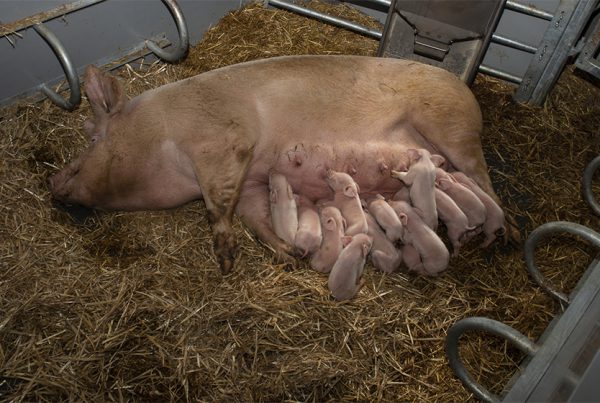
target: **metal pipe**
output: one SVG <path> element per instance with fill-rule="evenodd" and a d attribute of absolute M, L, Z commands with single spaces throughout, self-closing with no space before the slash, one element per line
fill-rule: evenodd
<path fill-rule="evenodd" d="M 353 31 L 379 40 L 382 36 L 382 32 L 364 26 L 353 22 L 335 17 L 316 11 L 281 0 L 268 0 L 268 4 L 297 13 L 304 16 L 312 18 L 337 26 L 348 29 Z"/>
<path fill-rule="evenodd" d="M 519 84 L 522 82 L 522 78 L 516 76 L 506 72 L 501 71 L 485 65 L 481 64 L 478 68 L 478 72 L 489 75 L 493 77 L 499 78 L 503 80 L 517 84 Z"/>
<path fill-rule="evenodd" d="M 80 85 L 78 75 L 64 47 L 57 37 L 46 27 L 41 23 L 33 26 L 34 30 L 48 43 L 57 57 L 65 73 L 70 89 L 70 96 L 68 101 L 44 84 L 41 84 L 39 88 L 53 103 L 66 110 L 73 110 L 78 106 L 81 100 Z"/>
<path fill-rule="evenodd" d="M 540 348 L 526 336 L 509 326 L 503 323 L 490 319 L 482 317 L 469 317 L 461 320 L 455 323 L 448 331 L 445 346 L 447 356 L 451 367 L 455 374 L 469 390 L 473 392 L 477 398 L 487 402 L 495 402 L 500 400 L 499 396 L 493 394 L 475 380 L 464 366 L 461 360 L 459 352 L 459 340 L 461 335 L 468 330 L 477 330 L 484 331 L 503 338 L 522 351 L 533 357 L 538 350 Z"/>
<path fill-rule="evenodd" d="M 557 221 L 544 224 L 535 229 L 529 236 L 526 241 L 524 247 L 524 252 L 527 269 L 534 280 L 539 286 L 556 299 L 560 301 L 568 304 L 569 300 L 568 296 L 561 292 L 554 290 L 548 283 L 535 264 L 535 248 L 540 240 L 553 233 L 564 232 L 579 236 L 593 244 L 596 247 L 600 249 L 600 234 L 582 225 L 563 221 Z"/>
<path fill-rule="evenodd" d="M 584 200 L 588 203 L 595 214 L 600 216 L 600 205 L 593 196 L 591 186 L 592 188 L 592 181 L 594 174 L 600 167 L 600 155 L 599 155 L 589 163 L 584 172 L 582 180 L 582 192 Z"/>
<path fill-rule="evenodd" d="M 507 0 L 505 4 L 505 8 L 514 11 L 525 14 L 542 19 L 549 21 L 553 20 L 553 14 L 547 12 L 530 5 L 526 5 L 512 0 Z"/>
<path fill-rule="evenodd" d="M 19 31 L 64 15 L 87 7 L 97 3 L 102 2 L 106 0 L 78 0 L 60 6 L 50 10 L 43 12 L 9 23 L 0 25 L 0 36 L 8 35 Z"/>
<path fill-rule="evenodd" d="M 173 63 L 183 58 L 187 54 L 189 47 L 189 37 L 187 27 L 183 13 L 175 0 L 162 0 L 175 20 L 179 35 L 179 42 L 173 51 L 169 52 L 163 49 L 156 43 L 152 41 L 147 41 L 147 47 L 157 56 L 163 60 Z"/>
<path fill-rule="evenodd" d="M 534 54 L 536 53 L 537 49 L 536 47 L 514 40 L 494 33 L 491 38 L 491 41 L 495 43 Z"/>

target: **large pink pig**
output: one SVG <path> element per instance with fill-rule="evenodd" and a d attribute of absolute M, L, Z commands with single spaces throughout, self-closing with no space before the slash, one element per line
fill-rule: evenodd
<path fill-rule="evenodd" d="M 402 261 L 402 256 L 400 252 L 387 237 L 373 216 L 369 213 L 365 212 L 368 225 L 368 231 L 367 233 L 372 239 L 371 260 L 375 268 L 387 273 L 392 273 L 398 268 Z"/>
<path fill-rule="evenodd" d="M 320 248 L 311 258 L 311 267 L 315 270 L 324 273 L 328 273 L 331 269 L 336 261 L 343 248 L 343 242 L 345 226 L 342 216 L 339 210 L 331 205 L 322 209 L 320 215 L 322 231 L 322 242 Z"/>
<path fill-rule="evenodd" d="M 289 245 L 293 245 L 298 227 L 298 213 L 295 196 L 292 189 L 284 175 L 278 173 L 272 172 L 269 177 L 270 207 L 271 205 L 271 217 L 273 228 L 276 234 Z"/>
<path fill-rule="evenodd" d="M 371 194 L 379 193 L 388 198 L 399 189 L 400 183 L 391 177 L 388 169 L 405 170 L 408 163 L 407 150 L 422 148 L 442 154 L 454 169 L 464 172 L 497 201 L 488 175 L 479 137 L 482 127 L 480 108 L 468 87 L 452 74 L 439 68 L 408 60 L 350 56 L 287 56 L 232 65 L 154 89 L 128 100 L 119 82 L 112 76 L 90 66 L 84 75 L 85 91 L 95 115 L 84 125 L 90 137 L 90 146 L 79 157 L 50 179 L 50 189 L 54 198 L 67 204 L 78 204 L 100 209 L 132 210 L 172 208 L 194 200 L 204 199 L 213 230 L 214 252 L 223 273 L 232 268 L 237 251 L 237 241 L 231 226 L 234 211 L 259 238 L 272 246 L 280 259 L 289 260 L 294 249 L 276 235 L 271 226 L 267 175 L 272 169 L 285 175 L 295 192 L 313 201 L 330 196 L 330 191 L 322 182 L 327 169 L 347 172 L 355 170 L 354 179 L 362 191 Z"/>
<path fill-rule="evenodd" d="M 388 203 L 386 202 L 384 197 L 379 194 L 367 201 L 367 206 L 369 211 L 379 225 L 383 228 L 388 239 L 392 242 L 396 242 L 402 239 L 404 231 L 404 229 L 397 215 Z"/>
<path fill-rule="evenodd" d="M 314 204 L 304 197 L 300 197 L 298 203 L 298 229 L 294 240 L 294 244 L 298 250 L 302 252 L 302 257 L 315 253 L 320 247 L 322 240 L 322 232 L 319 214 L 318 213 Z"/>
<path fill-rule="evenodd" d="M 328 286 L 334 298 L 339 301 L 347 300 L 353 298 L 363 285 L 361 279 L 367 257 L 372 245 L 372 240 L 368 235 L 361 233 L 352 237 L 351 241 L 341 252 L 331 271 L 328 278 Z"/>
<path fill-rule="evenodd" d="M 405 229 L 404 244 L 412 245 L 418 253 L 422 263 L 409 268 L 412 270 L 428 275 L 437 275 L 447 268 L 449 261 L 449 253 L 444 244 L 434 231 L 426 225 L 415 211 L 407 202 L 401 201 L 391 201 L 390 204 L 398 215 Z"/>
<path fill-rule="evenodd" d="M 472 191 L 481 201 L 484 205 L 486 209 L 486 217 L 485 222 L 483 225 L 483 231 L 486 237 L 480 247 L 488 247 L 498 236 L 502 236 L 506 233 L 505 220 L 505 216 L 503 211 L 497 203 L 486 193 L 471 179 L 461 172 L 456 171 L 451 173 L 452 177 Z"/>
<path fill-rule="evenodd" d="M 339 209 L 347 225 L 345 234 L 349 236 L 367 232 L 367 224 L 366 220 L 359 196 L 359 187 L 349 174 L 338 172 L 332 170 L 328 170 L 326 174 L 326 181 L 329 186 L 334 192 L 333 205 Z"/>
<path fill-rule="evenodd" d="M 436 167 L 432 161 L 430 152 L 425 149 L 409 149 L 408 152 L 410 162 L 408 172 L 403 172 L 392 170 L 391 176 L 402 181 L 406 185 L 410 186 L 409 192 L 412 205 L 422 213 L 421 217 L 428 226 L 435 231 L 437 229 L 438 219 L 434 192 L 436 175 L 435 171 Z"/>

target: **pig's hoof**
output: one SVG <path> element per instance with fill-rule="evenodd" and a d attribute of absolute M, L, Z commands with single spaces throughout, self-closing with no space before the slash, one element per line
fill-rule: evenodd
<path fill-rule="evenodd" d="M 214 236 L 214 252 L 223 275 L 229 274 L 232 270 L 235 262 L 235 257 L 237 254 L 237 243 L 233 235 L 233 234 L 221 233 Z"/>
<path fill-rule="evenodd" d="M 507 215 L 505 220 L 506 224 L 505 226 L 506 230 L 503 236 L 504 243 L 506 244 L 509 242 L 515 246 L 521 245 L 522 241 L 521 235 L 517 224 L 513 217 Z"/>
<path fill-rule="evenodd" d="M 290 271 L 296 268 L 297 266 L 297 260 L 292 256 L 282 251 L 278 251 L 275 256 L 275 260 L 276 264 L 278 264 L 283 265 L 283 269 L 286 271 Z"/>

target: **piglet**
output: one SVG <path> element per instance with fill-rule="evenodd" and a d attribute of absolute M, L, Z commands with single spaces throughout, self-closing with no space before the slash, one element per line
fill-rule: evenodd
<path fill-rule="evenodd" d="M 404 231 L 404 229 L 397 215 L 388 203 L 386 202 L 384 197 L 379 194 L 367 201 L 368 210 L 372 215 L 377 223 L 383 228 L 388 239 L 392 242 L 396 242 L 402 239 Z M 371 226 L 367 219 L 369 227 Z"/>
<path fill-rule="evenodd" d="M 336 261 L 343 248 L 343 241 L 345 225 L 340 211 L 336 207 L 329 206 L 321 209 L 320 217 L 322 232 L 322 242 L 318 251 L 312 256 L 311 263 L 311 267 L 318 272 L 329 273 Z"/>
<path fill-rule="evenodd" d="M 358 184 L 354 181 L 350 175 L 342 172 L 337 172 L 330 169 L 326 175 L 326 181 L 329 186 L 334 192 L 333 205 L 339 209 L 347 225 L 345 234 L 351 236 L 361 233 L 367 233 L 367 224 L 366 220 L 359 196 L 359 189 Z"/>
<path fill-rule="evenodd" d="M 298 250 L 302 252 L 302 257 L 314 254 L 320 247 L 322 240 L 322 233 L 319 215 L 315 207 L 310 200 L 304 197 L 299 197 L 297 205 L 298 205 L 298 229 L 294 241 L 294 245 Z"/>
<path fill-rule="evenodd" d="M 447 268 L 449 260 L 449 253 L 445 245 L 433 230 L 427 226 L 416 212 L 407 202 L 401 201 L 391 201 L 390 204 L 399 217 L 405 229 L 404 240 L 404 245 L 412 245 L 419 255 L 421 262 L 416 264 L 412 267 L 409 266 L 410 269 L 426 275 L 436 275 Z M 405 262 L 408 256 L 404 256 Z"/>
<path fill-rule="evenodd" d="M 485 222 L 483 225 L 483 231 L 485 235 L 485 239 L 481 246 L 482 247 L 487 247 L 498 237 L 504 236 L 506 232 L 505 224 L 505 216 L 501 207 L 484 191 L 478 186 L 476 182 L 461 172 L 456 171 L 451 173 L 452 177 L 458 182 L 470 189 L 481 201 L 484 205 L 486 209 L 486 217 Z"/>
<path fill-rule="evenodd" d="M 448 235 L 453 247 L 453 256 L 457 256 L 463 241 L 463 238 L 466 233 L 475 229 L 475 227 L 470 227 L 467 217 L 450 196 L 449 196 L 437 187 L 435 190 L 436 204 L 439 218 L 443 221 L 446 226 Z"/>
<path fill-rule="evenodd" d="M 403 172 L 392 170 L 391 176 L 400 180 L 405 184 L 410 186 L 410 198 L 413 206 L 422 211 L 422 219 L 434 232 L 437 228 L 438 222 L 434 191 L 435 185 L 435 166 L 431 159 L 431 154 L 425 149 L 408 149 L 407 151 L 409 158 L 409 168 L 407 172 Z"/>
<path fill-rule="evenodd" d="M 269 176 L 270 203 L 271 217 L 274 232 L 288 245 L 293 245 L 298 227 L 298 221 L 296 200 L 291 187 L 288 182 L 285 176 L 279 173 L 271 172 Z"/>
<path fill-rule="evenodd" d="M 373 216 L 367 212 L 365 212 L 368 225 L 368 234 L 372 239 L 371 260 L 375 268 L 387 273 L 391 273 L 398 268 L 402 261 L 402 256 L 400 252 L 392 243 L 380 227 Z"/>
<path fill-rule="evenodd" d="M 443 191 L 454 201 L 467 217 L 469 226 L 476 228 L 469 233 L 474 234 L 481 232 L 481 226 L 484 224 L 486 216 L 486 207 L 481 201 L 473 192 L 463 185 L 459 183 L 449 174 L 441 168 L 436 168 L 436 186 Z"/>
<path fill-rule="evenodd" d="M 348 300 L 355 296 L 364 283 L 361 279 L 367 256 L 372 246 L 372 240 L 368 235 L 360 233 L 354 236 L 347 246 L 342 250 L 329 275 L 328 282 L 328 286 L 334 298 L 339 301 Z"/>

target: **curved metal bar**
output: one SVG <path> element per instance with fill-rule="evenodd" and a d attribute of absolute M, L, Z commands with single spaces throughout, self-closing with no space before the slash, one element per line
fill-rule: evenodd
<path fill-rule="evenodd" d="M 156 43 L 152 41 L 147 41 L 147 47 L 157 56 L 163 60 L 173 63 L 176 62 L 186 56 L 189 48 L 189 37 L 186 23 L 182 12 L 175 0 L 162 0 L 163 2 L 168 8 L 176 23 L 179 34 L 179 43 L 172 52 L 168 52 L 163 49 Z"/>
<path fill-rule="evenodd" d="M 590 242 L 595 246 L 600 249 L 600 234 L 582 225 L 563 221 L 556 221 L 547 223 L 540 226 L 533 231 L 526 240 L 524 248 L 526 265 L 529 272 L 532 277 L 539 286 L 552 296 L 560 301 L 568 304 L 569 300 L 568 296 L 561 292 L 554 290 L 548 283 L 535 264 L 535 255 L 534 257 L 535 248 L 541 239 L 553 233 L 564 232 L 579 236 Z"/>
<path fill-rule="evenodd" d="M 79 78 L 75 68 L 62 44 L 56 36 L 45 26 L 41 23 L 33 25 L 34 30 L 48 43 L 57 57 L 65 73 L 70 89 L 70 95 L 69 100 L 65 100 L 64 98 L 44 84 L 40 84 L 40 89 L 53 103 L 62 108 L 70 111 L 76 108 L 79 104 L 81 100 L 81 96 Z"/>
<path fill-rule="evenodd" d="M 600 166 L 600 154 L 588 164 L 584 172 L 582 180 L 582 192 L 584 200 L 588 203 L 593 211 L 596 215 L 600 215 L 600 205 L 595 199 L 591 189 L 593 176 Z"/>
<path fill-rule="evenodd" d="M 465 387 L 472 391 L 478 399 L 488 402 L 495 402 L 500 400 L 500 397 L 490 392 L 472 377 L 464 366 L 460 358 L 459 351 L 459 340 L 461 335 L 468 330 L 477 330 L 484 331 L 503 338 L 522 351 L 532 357 L 536 352 L 540 348 L 526 336 L 509 326 L 503 323 L 488 318 L 480 317 L 472 317 L 463 319 L 457 322 L 449 329 L 445 344 L 446 352 L 450 365 L 456 376 L 461 380 Z"/>

